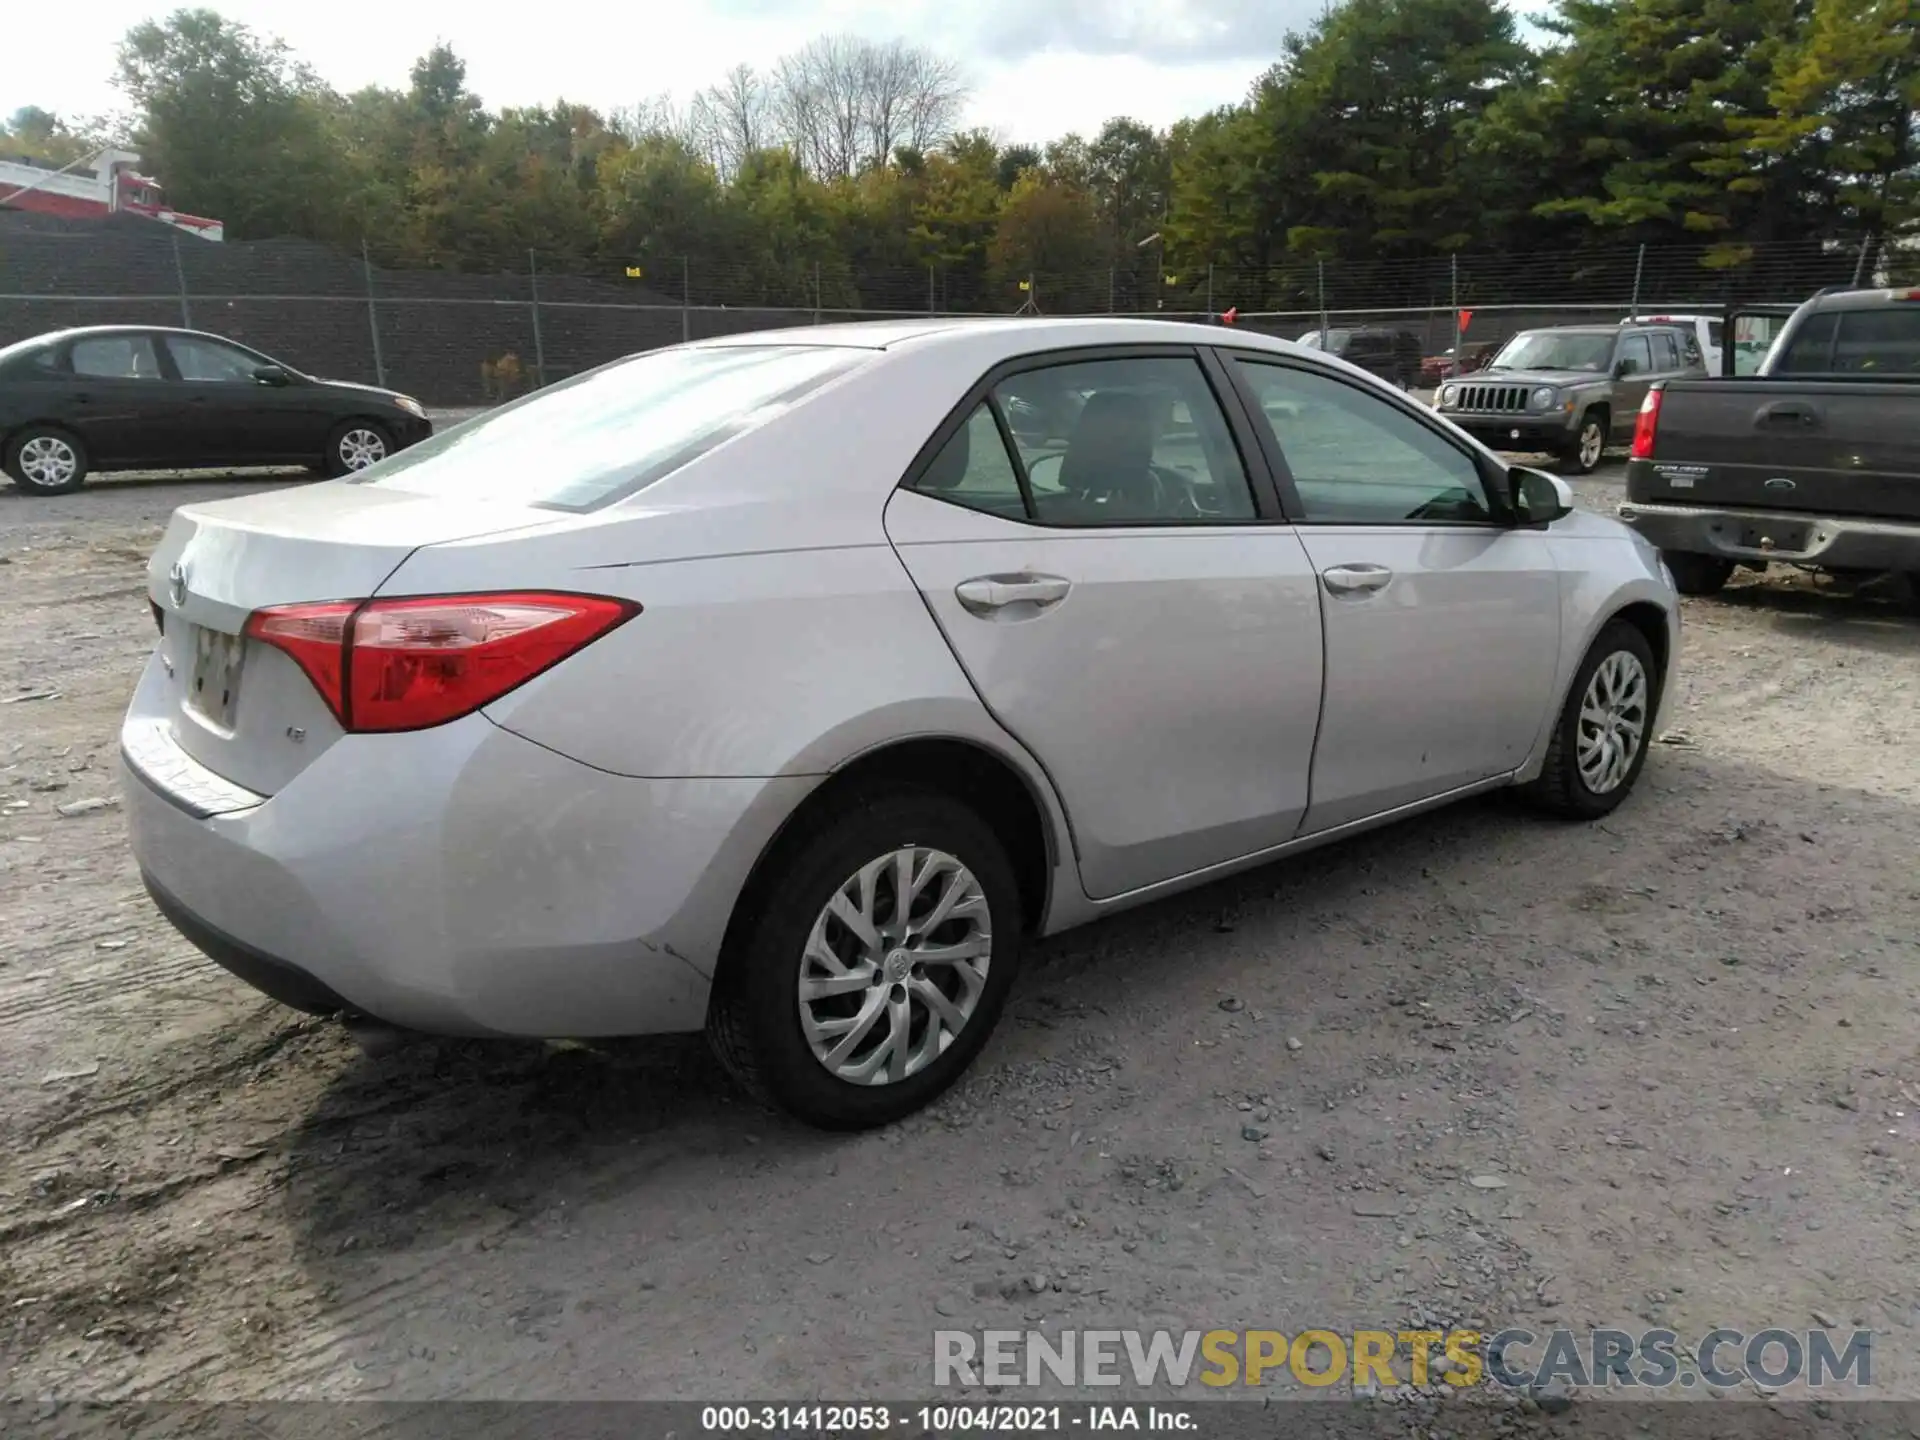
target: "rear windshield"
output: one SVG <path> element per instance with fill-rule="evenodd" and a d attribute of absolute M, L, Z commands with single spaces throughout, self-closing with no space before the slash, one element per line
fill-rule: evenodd
<path fill-rule="evenodd" d="M 1772 368 L 1774 374 L 1833 374 L 1871 377 L 1892 375 L 1908 377 L 1920 372 L 1920 306 L 1891 306 L 1882 308 L 1824 312 L 1808 316 L 1791 337 L 1783 354 Z"/>
<path fill-rule="evenodd" d="M 630 495 L 759 424 L 870 357 L 872 352 L 843 347 L 770 345 L 653 351 L 560 382 L 439 434 L 363 472 L 354 482 L 423 494 L 576 511 L 593 509 Z"/>

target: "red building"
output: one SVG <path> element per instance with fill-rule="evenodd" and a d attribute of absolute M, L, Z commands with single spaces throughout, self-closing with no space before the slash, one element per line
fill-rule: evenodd
<path fill-rule="evenodd" d="M 208 240 L 219 241 L 224 237 L 223 221 L 180 213 L 165 206 L 158 183 L 136 172 L 141 157 L 131 151 L 108 149 L 92 157 L 86 164 L 65 170 L 0 157 L 0 207 L 72 218 L 99 218 L 123 212 L 142 216 Z"/>

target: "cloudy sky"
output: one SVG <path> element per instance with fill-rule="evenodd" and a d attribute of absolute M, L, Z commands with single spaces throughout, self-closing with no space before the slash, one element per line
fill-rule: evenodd
<path fill-rule="evenodd" d="M 285 40 L 337 89 L 403 85 L 412 60 L 443 38 L 468 62 L 469 84 L 492 106 L 548 102 L 561 97 L 611 110 L 672 92 L 682 99 L 740 61 L 761 65 L 823 33 L 851 33 L 878 40 L 904 38 L 958 60 L 967 71 L 974 93 L 967 121 L 994 129 L 1007 141 L 1043 140 L 1073 128 L 1087 133 L 1116 112 L 1158 125 L 1240 99 L 1253 79 L 1277 56 L 1281 36 L 1318 16 L 1324 0 L 883 0 L 657 0 L 653 5 L 601 7 L 562 6 L 552 26 L 540 24 L 540 6 L 491 0 L 457 6 L 377 0 L 213 0 L 221 13 Z M 8 64 L 0 68 L 0 116 L 30 103 L 65 114 L 98 114 L 121 103 L 111 84 L 116 41 L 131 25 L 174 8 L 147 0 L 89 0 L 83 8 L 19 0 L 6 19 Z"/>

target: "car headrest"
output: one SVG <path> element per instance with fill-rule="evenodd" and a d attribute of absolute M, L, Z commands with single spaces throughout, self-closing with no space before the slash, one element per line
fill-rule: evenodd
<path fill-rule="evenodd" d="M 1139 395 L 1122 392 L 1098 392 L 1088 398 L 1077 419 L 1061 465 L 1060 484 L 1064 490 L 1080 492 L 1133 486 L 1147 478 L 1155 439 L 1150 408 Z"/>

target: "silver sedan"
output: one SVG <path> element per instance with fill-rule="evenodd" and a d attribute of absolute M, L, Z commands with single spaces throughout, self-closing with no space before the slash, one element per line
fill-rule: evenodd
<path fill-rule="evenodd" d="M 638 355 L 573 378 L 440 434 L 349 479 L 180 509 L 151 562 L 151 602 L 162 633 L 122 729 L 134 847 L 155 903 L 207 955 L 286 1005 L 404 1031 L 587 1038 L 703 1029 L 746 1086 L 816 1125 L 858 1128 L 903 1116 L 951 1085 L 985 1043 L 1013 983 L 1023 941 L 1493 787 L 1513 785 L 1559 815 L 1597 818 L 1621 803 L 1642 770 L 1679 645 L 1678 601 L 1657 554 L 1620 523 L 1576 510 L 1559 479 L 1506 465 L 1437 416 L 1339 358 L 1237 330 L 1127 320 L 923 320 L 742 335 Z"/>

